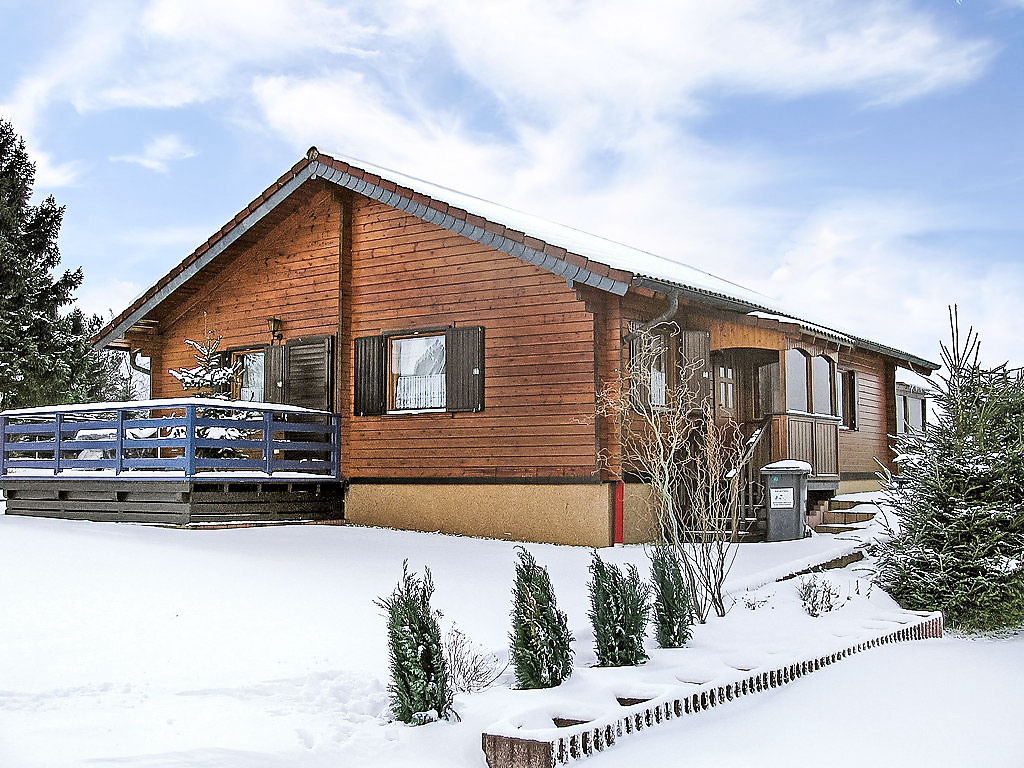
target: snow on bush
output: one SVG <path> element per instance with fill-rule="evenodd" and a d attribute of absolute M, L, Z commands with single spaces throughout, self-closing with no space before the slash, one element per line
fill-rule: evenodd
<path fill-rule="evenodd" d="M 547 569 L 537 564 L 535 558 L 522 546 L 516 548 L 518 559 L 513 594 L 512 627 L 510 635 L 510 652 L 518 687 L 525 689 L 556 687 L 571 675 L 573 654 L 570 644 L 572 639 L 568 629 L 566 614 L 558 609 Z"/>
<path fill-rule="evenodd" d="M 618 566 L 606 564 L 595 549 L 590 567 L 591 577 L 589 584 L 591 610 L 589 614 L 595 637 L 595 649 L 599 666 L 633 666 L 644 662 L 649 658 L 643 647 L 649 611 L 650 586 L 640 578 L 637 568 L 633 564 L 628 564 L 625 575 Z"/>
<path fill-rule="evenodd" d="M 390 669 L 392 681 L 389 687 L 393 715 L 396 720 L 417 725 L 441 719 L 448 719 L 453 712 L 453 692 L 450 684 L 447 664 L 441 641 L 439 623 L 440 614 L 431 608 L 430 601 L 434 587 L 429 569 L 424 569 L 423 579 L 408 571 L 408 562 L 404 561 L 401 580 L 390 597 L 378 599 L 377 604 L 387 612 Z"/>
<path fill-rule="evenodd" d="M 888 500 L 899 518 L 899 527 L 879 546 L 879 585 L 910 609 L 943 610 L 950 625 L 968 631 L 988 631 L 1024 623 L 1024 438 L 1024 382 L 1020 370 L 984 369 L 978 364 L 979 337 L 970 329 L 962 345 L 954 313 L 951 309 L 952 346 L 942 345 L 942 360 L 948 375 L 932 382 L 939 411 L 938 420 L 925 431 L 896 436 L 899 478 L 885 473 L 884 482 Z"/>
<path fill-rule="evenodd" d="M 654 595 L 653 607 L 657 641 L 661 648 L 678 648 L 684 646 L 692 635 L 693 605 L 677 548 L 665 545 L 656 545 L 651 552 L 651 570 Z"/>

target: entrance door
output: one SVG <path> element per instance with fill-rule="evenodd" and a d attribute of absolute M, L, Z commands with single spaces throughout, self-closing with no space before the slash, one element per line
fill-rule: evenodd
<path fill-rule="evenodd" d="M 734 355 L 727 353 L 713 356 L 715 388 L 716 420 L 721 421 L 731 420 L 737 422 L 737 370 Z"/>

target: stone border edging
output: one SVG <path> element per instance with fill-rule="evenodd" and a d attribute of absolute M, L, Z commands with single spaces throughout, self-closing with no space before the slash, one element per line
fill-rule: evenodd
<path fill-rule="evenodd" d="M 774 669 L 762 670 L 734 682 L 705 685 L 693 692 L 679 698 L 657 701 L 653 700 L 627 707 L 623 716 L 602 725 L 596 725 L 593 721 L 564 728 L 557 738 L 538 740 L 482 733 L 482 746 L 489 768 L 552 768 L 586 757 L 614 746 L 620 739 L 682 716 L 698 713 L 741 697 L 779 687 L 859 652 L 890 643 L 943 637 L 943 615 L 936 612 L 911 625 L 847 647 L 839 651 Z"/>

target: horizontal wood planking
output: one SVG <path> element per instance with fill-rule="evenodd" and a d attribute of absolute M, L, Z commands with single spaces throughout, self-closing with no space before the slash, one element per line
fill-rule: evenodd
<path fill-rule="evenodd" d="M 327 186 L 315 182 L 304 186 L 283 208 L 283 214 L 255 236 L 231 247 L 221 258 L 216 272 L 197 275 L 198 287 L 179 301 L 170 300 L 160 307 L 160 334 L 151 345 L 158 347 L 153 380 L 153 397 L 165 397 L 181 394 L 180 384 L 166 373 L 168 369 L 195 366 L 192 350 L 181 343 L 184 338 L 203 339 L 204 326 L 222 336 L 221 350 L 247 346 L 262 346 L 269 341 L 266 321 L 271 315 L 283 319 L 285 338 L 336 335 L 338 320 L 338 255 L 340 239 L 340 209 Z"/>
<path fill-rule="evenodd" d="M 886 391 L 885 361 L 881 357 L 865 352 L 844 353 L 840 354 L 839 368 L 854 370 L 857 382 L 857 430 L 841 430 L 839 436 L 841 473 L 873 473 L 879 469 L 876 459 L 887 461 L 889 456 L 889 445 L 887 421 L 889 409 L 895 395 Z"/>
<path fill-rule="evenodd" d="M 348 409 L 343 412 L 343 470 L 348 477 L 511 477 L 592 475 L 596 470 L 594 412 L 594 318 L 565 280 L 499 252 L 359 196 L 350 197 L 352 247 L 348 295 L 342 298 L 351 317 L 351 338 L 391 331 L 440 328 L 453 324 L 484 326 L 486 376 L 483 412 L 351 417 L 351 378 L 342 383 Z M 343 368 L 351 366 L 351 343 L 345 345 Z"/>

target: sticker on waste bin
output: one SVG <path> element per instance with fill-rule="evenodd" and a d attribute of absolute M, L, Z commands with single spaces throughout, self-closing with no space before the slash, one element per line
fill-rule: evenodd
<path fill-rule="evenodd" d="M 774 488 L 770 490 L 770 505 L 772 509 L 786 508 L 790 509 L 794 507 L 794 488 Z"/>

